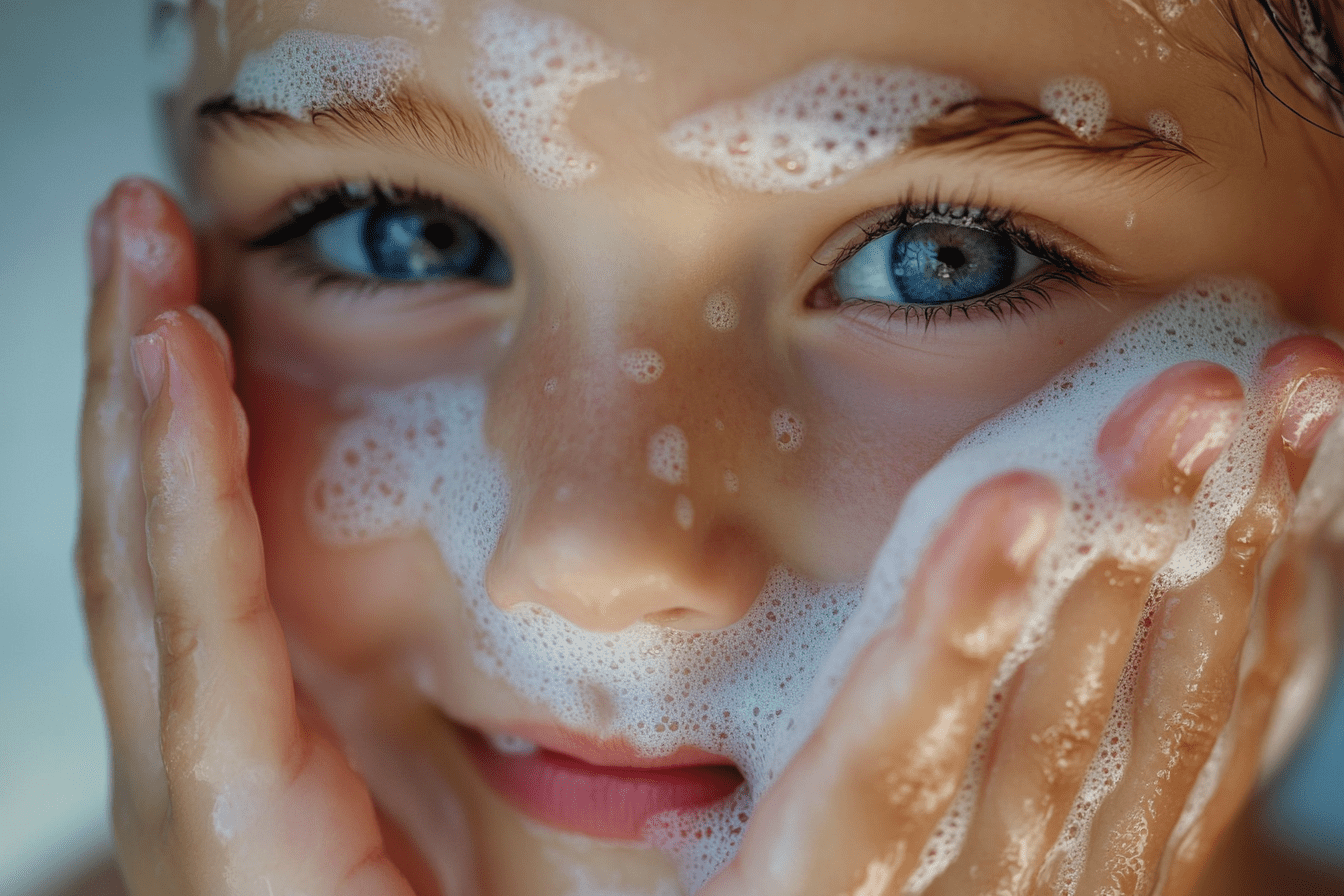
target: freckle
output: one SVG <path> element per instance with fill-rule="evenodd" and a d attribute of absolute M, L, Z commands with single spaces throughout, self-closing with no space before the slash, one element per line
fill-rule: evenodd
<path fill-rule="evenodd" d="M 649 384 L 656 381 L 663 374 L 665 367 L 665 363 L 662 357 L 657 351 L 647 348 L 629 350 L 623 353 L 618 360 L 618 365 L 623 374 L 635 382 L 641 384 Z"/>
<path fill-rule="evenodd" d="M 740 486 L 738 477 L 732 470 L 725 470 L 723 476 L 724 486 L 727 492 L 734 494 L 738 493 Z"/>
<path fill-rule="evenodd" d="M 683 530 L 689 530 L 693 524 L 694 518 L 694 509 L 691 500 L 686 495 L 678 495 L 674 503 L 674 515 L 677 523 Z"/>
<path fill-rule="evenodd" d="M 556 392 L 558 385 L 558 379 L 555 377 L 551 377 L 544 382 L 542 391 L 545 396 L 552 396 Z"/>
<path fill-rule="evenodd" d="M 795 413 L 785 408 L 778 408 L 771 414 L 771 423 L 776 445 L 780 451 L 789 452 L 797 451 L 802 445 L 804 433 L 804 425 L 802 419 Z"/>

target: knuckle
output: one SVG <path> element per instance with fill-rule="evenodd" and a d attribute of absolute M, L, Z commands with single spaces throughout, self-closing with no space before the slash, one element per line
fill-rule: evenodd
<path fill-rule="evenodd" d="M 198 621 L 182 613 L 170 609 L 160 608 L 155 612 L 154 623 L 156 639 L 159 649 L 162 679 L 165 690 L 179 691 L 173 684 L 181 681 L 188 668 L 194 665 L 194 659 L 200 645 Z"/>

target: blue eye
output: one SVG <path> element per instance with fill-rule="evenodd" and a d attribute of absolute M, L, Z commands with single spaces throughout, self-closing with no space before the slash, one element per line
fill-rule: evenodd
<path fill-rule="evenodd" d="M 1009 236 L 987 230 L 955 224 L 926 222 L 894 230 L 868 243 L 834 270 L 833 287 L 838 300 L 866 300 L 901 305 L 943 305 L 984 296 L 1008 287 L 1041 264 L 1042 260 L 1018 247 Z"/>
<path fill-rule="evenodd" d="M 364 207 L 346 210 L 312 227 L 307 236 L 313 249 L 326 264 L 345 272 L 383 281 L 428 281 L 470 278 L 494 286 L 507 286 L 512 280 L 511 263 L 496 242 L 468 216 L 437 203 L 422 201 L 397 202 L 380 201 Z"/>

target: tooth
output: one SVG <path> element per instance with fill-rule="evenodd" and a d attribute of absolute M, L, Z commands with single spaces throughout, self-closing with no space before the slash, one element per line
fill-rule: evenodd
<path fill-rule="evenodd" d="M 523 738 L 509 734 L 490 734 L 489 739 L 493 748 L 498 752 L 510 755 L 532 755 L 539 749 L 536 744 Z"/>

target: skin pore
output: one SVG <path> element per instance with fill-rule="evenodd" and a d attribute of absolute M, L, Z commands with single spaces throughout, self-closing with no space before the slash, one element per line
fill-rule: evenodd
<path fill-rule="evenodd" d="M 480 780 L 450 719 L 487 731 L 561 724 L 472 662 L 475 637 L 457 579 L 425 531 L 337 547 L 315 534 L 309 511 L 313 478 L 356 390 L 389 390 L 438 377 L 477 377 L 486 392 L 484 431 L 512 485 L 508 516 L 484 577 L 491 599 L 503 609 L 538 603 L 587 631 L 616 632 L 641 621 L 683 632 L 723 630 L 746 614 L 776 565 L 824 585 L 863 581 L 906 493 L 964 434 L 1030 395 L 1129 318 L 1198 277 L 1254 278 L 1276 297 L 1281 314 L 1308 327 L 1344 329 L 1340 140 L 1271 102 L 1230 63 L 1241 45 L 1210 0 L 1164 25 L 1131 4 L 1066 0 L 853 0 L 830 4 L 535 0 L 520 9 L 562 18 L 626 61 L 564 103 L 563 131 L 596 167 L 574 184 L 540 178 L 497 131 L 472 86 L 478 4 L 446 2 L 431 29 L 380 4 L 328 0 L 317 5 L 228 3 L 225 23 L 198 9 L 195 65 L 169 106 L 200 220 L 203 299 L 226 324 L 246 428 L 216 393 L 210 427 L 226 444 L 251 446 L 247 471 L 265 552 L 265 585 L 292 658 L 303 724 L 339 735 L 371 789 L 386 852 L 421 893 L 667 892 L 675 870 L 660 851 L 555 831 L 526 818 Z M 756 98 L 816 65 L 838 60 L 933 74 L 973 86 L 976 101 L 920 121 L 896 152 L 815 190 L 746 190 L 724 172 L 668 150 L 668 134 L 692 115 Z M 955 682 L 1006 651 L 1026 573 L 1057 513 L 1058 492 L 1038 478 L 1020 477 L 973 497 L 922 567 L 913 602 L 986 648 L 934 656 L 935 682 Z M 914 313 L 847 297 L 839 270 L 886 228 L 945 221 L 954 209 L 1042 261 L 996 301 Z M 316 208 L 362 207 L 377 204 L 464 212 L 506 254 L 509 276 L 380 283 L 324 259 Z M 386 91 L 350 96 L 310 119 L 230 98 L 246 60 L 296 29 L 401 41 L 415 61 L 382 71 Z M 1089 616 L 1065 615 L 1050 656 L 1094 656 L 1095 679 L 1115 681 L 1148 578 L 1110 569 L 1124 598 Z M 1158 480 L 1186 496 L 1214 455 L 1168 470 L 1167 447 L 1120 434 L 1117 466 L 1139 494 Z M 1049 83 L 1081 75 L 1105 87 L 1110 120 L 1099 138 L 1036 110 Z M 223 378 L 208 331 L 180 315 L 150 328 L 180 366 Z M 1241 388 L 1220 370 L 1182 370 L 1150 395 L 1194 395 L 1188 416 L 1237 404 Z M 1113 689 L 1081 686 L 1040 703 L 1078 708 L 1075 726 L 1021 723 L 1025 732 L 1089 741 Z M 788 829 L 786 801 L 759 826 L 778 837 L 850 838 L 868 806 L 831 804 L 831 827 Z M 1339 351 L 1317 340 L 1299 344 L 1268 374 L 1284 381 L 1344 369 Z M 649 438 L 673 425 L 688 447 L 692 475 L 650 472 Z M 985 694 L 953 688 L 950 729 L 979 717 Z M 846 724 L 805 754 L 863 753 Z M 153 438 L 178 439 L 157 393 L 147 395 Z M 706 305 L 728 295 L 737 320 L 731 328 L 706 324 Z M 985 621 L 956 596 L 982 590 L 1003 604 Z M 1276 523 L 1247 514 L 1245 539 L 1259 551 Z M 886 647 L 918 656 L 922 629 L 900 630 Z M 1295 96 L 1288 63 L 1264 68 L 1273 87 Z M 974 868 L 956 866 L 943 891 L 982 884 Z M 660 362 L 633 377 L 622 359 L 653 351 Z M 1231 670 L 1242 642 L 1237 638 L 1209 652 Z M 1235 818 L 1239 797 L 1220 809 L 1218 828 Z M 1235 781 L 1255 780 L 1254 749 Z M 997 549 L 1019 560 L 971 562 Z M 865 704 L 861 689 L 835 711 Z M 920 848 L 920 826 L 900 835 Z"/>

